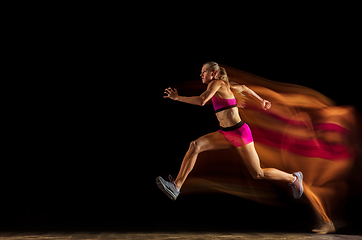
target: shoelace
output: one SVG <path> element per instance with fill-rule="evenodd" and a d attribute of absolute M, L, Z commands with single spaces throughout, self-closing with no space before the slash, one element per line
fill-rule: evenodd
<path fill-rule="evenodd" d="M 167 177 L 169 178 L 169 182 L 174 186 L 175 190 L 179 191 L 178 190 L 177 185 L 176 184 L 173 180 L 172 176 L 170 175 Z"/>
<path fill-rule="evenodd" d="M 169 175 L 168 178 L 169 178 L 169 182 L 171 182 L 172 184 L 173 179 L 171 175 Z"/>

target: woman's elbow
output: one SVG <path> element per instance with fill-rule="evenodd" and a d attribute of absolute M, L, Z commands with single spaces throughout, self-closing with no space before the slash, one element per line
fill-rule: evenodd
<path fill-rule="evenodd" d="M 204 106 L 207 102 L 206 99 L 201 98 L 200 105 L 200 106 Z"/>

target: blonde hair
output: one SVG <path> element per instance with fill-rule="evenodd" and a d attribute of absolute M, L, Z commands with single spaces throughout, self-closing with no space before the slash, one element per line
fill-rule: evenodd
<path fill-rule="evenodd" d="M 203 65 L 208 65 L 208 69 L 214 71 L 218 71 L 217 75 L 218 79 L 222 80 L 225 82 L 232 92 L 236 100 L 239 107 L 244 108 L 246 105 L 246 101 L 247 99 L 244 94 L 243 94 L 234 87 L 233 86 L 235 83 L 231 86 L 225 68 L 220 66 L 218 63 L 211 61 L 208 62 Z"/>
<path fill-rule="evenodd" d="M 229 81 L 225 68 L 221 67 L 218 63 L 211 61 L 208 62 L 203 65 L 208 65 L 208 69 L 213 71 L 217 71 L 218 72 L 216 76 L 218 77 L 218 79 L 225 81 L 230 88 L 230 85 Z"/>

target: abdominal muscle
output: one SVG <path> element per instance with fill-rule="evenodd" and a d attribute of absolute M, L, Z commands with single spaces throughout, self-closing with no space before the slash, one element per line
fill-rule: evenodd
<path fill-rule="evenodd" d="M 220 124 L 220 126 L 226 128 L 226 127 L 230 127 L 235 125 L 241 121 L 241 119 L 239 115 L 238 108 L 236 107 L 229 109 L 216 113 L 216 115 Z"/>

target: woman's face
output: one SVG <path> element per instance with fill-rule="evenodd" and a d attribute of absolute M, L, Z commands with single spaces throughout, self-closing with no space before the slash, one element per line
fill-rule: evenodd
<path fill-rule="evenodd" d="M 203 83 L 206 84 L 210 83 L 215 77 L 215 70 L 214 72 L 208 69 L 208 65 L 204 65 L 202 68 L 200 76 L 201 76 L 202 80 Z"/>

